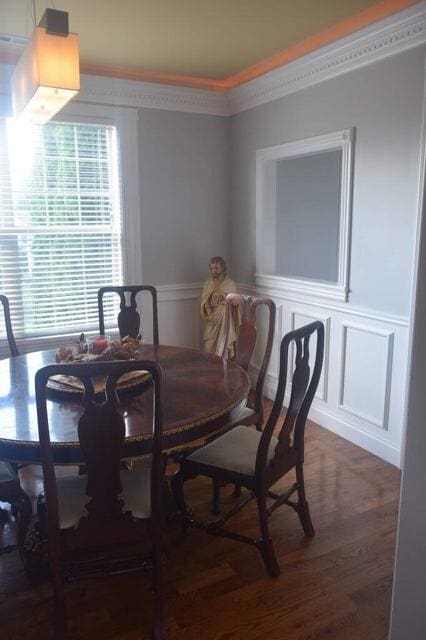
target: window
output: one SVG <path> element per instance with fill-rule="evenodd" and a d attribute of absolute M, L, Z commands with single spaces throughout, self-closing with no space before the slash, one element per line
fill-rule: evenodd
<path fill-rule="evenodd" d="M 257 190 L 256 263 L 256 282 L 259 286 L 277 288 L 283 291 L 323 297 L 347 302 L 349 294 L 349 258 L 352 180 L 353 128 L 258 150 L 256 156 Z"/>
<path fill-rule="evenodd" d="M 43 126 L 32 125 L 22 130 L 11 121 L 0 120 L 0 290 L 9 297 L 15 335 L 24 338 L 86 331 L 98 327 L 97 291 L 100 286 L 123 283 L 121 194 L 120 189 L 117 129 L 114 125 L 91 122 L 55 121 Z M 117 311 L 112 300 L 106 311 L 111 322 Z"/>

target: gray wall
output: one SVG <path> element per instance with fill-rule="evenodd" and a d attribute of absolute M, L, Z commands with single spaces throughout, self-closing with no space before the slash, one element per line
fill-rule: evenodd
<path fill-rule="evenodd" d="M 410 307 L 410 286 L 412 279 L 412 259 L 414 248 L 416 206 L 424 76 L 425 49 L 418 48 L 344 75 L 234 116 L 231 122 L 231 146 L 232 268 L 234 277 L 243 282 L 252 282 L 255 266 L 255 150 L 260 148 L 356 126 L 350 304 L 375 310 L 408 315 Z"/>
<path fill-rule="evenodd" d="M 141 247 L 143 280 L 147 283 L 164 284 L 201 281 L 208 276 L 208 261 L 211 256 L 219 254 L 229 259 L 230 247 L 229 218 L 229 118 L 149 109 L 139 109 L 139 118 L 141 230 L 142 228 Z"/>
<path fill-rule="evenodd" d="M 426 281 L 424 277 L 426 270 L 426 226 L 423 221 L 420 251 L 413 337 L 409 395 L 408 402 L 406 452 L 403 472 L 398 535 L 390 640 L 424 640 L 426 633 L 426 436 L 426 396 L 425 391 L 426 369 Z"/>
<path fill-rule="evenodd" d="M 276 166 L 276 273 L 280 275 L 337 282 L 341 185 L 341 170 L 342 152 L 335 150 L 278 160 Z"/>

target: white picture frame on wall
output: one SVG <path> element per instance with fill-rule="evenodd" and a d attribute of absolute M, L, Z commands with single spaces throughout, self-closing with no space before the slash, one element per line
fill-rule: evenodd
<path fill-rule="evenodd" d="M 269 287 L 283 291 L 347 302 L 349 298 L 349 270 L 352 202 L 353 161 L 355 131 L 354 127 L 342 130 L 256 150 L 256 263 L 255 284 L 261 287 Z M 333 150 L 341 150 L 341 186 L 339 198 L 340 205 L 337 256 L 337 276 L 335 281 L 281 275 L 274 273 L 276 261 L 276 244 L 275 239 L 277 202 L 276 167 L 279 160 L 329 152 Z M 303 255 L 303 247 L 299 248 Z"/>

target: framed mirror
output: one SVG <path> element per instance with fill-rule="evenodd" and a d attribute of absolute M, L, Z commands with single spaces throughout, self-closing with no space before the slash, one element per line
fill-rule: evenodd
<path fill-rule="evenodd" d="M 258 150 L 256 156 L 257 201 L 256 238 L 256 284 L 306 294 L 347 301 L 349 294 L 349 261 L 352 193 L 352 166 L 354 129 L 340 131 Z"/>

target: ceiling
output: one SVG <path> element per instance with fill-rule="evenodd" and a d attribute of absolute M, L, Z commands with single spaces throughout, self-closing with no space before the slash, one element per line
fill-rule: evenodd
<path fill-rule="evenodd" d="M 325 44 L 346 32 L 338 27 L 346 24 L 348 32 L 413 3 L 414 0 L 291 0 L 54 0 L 55 8 L 68 11 L 70 15 L 70 29 L 79 34 L 81 62 L 91 65 L 111 66 L 125 68 L 131 74 L 140 70 L 157 74 L 169 74 L 207 78 L 222 81 L 244 74 L 245 70 L 282 51 L 299 51 L 301 44 L 308 43 L 306 51 L 301 49 L 300 55 L 313 49 L 309 43 Z M 31 32 L 33 21 L 28 9 L 29 0 L 0 0 L 0 33 L 24 37 Z M 36 0 L 37 22 L 46 7 L 52 7 L 51 0 Z M 323 43 L 317 36 L 324 33 L 328 35 Z M 365 20 L 358 21 L 360 11 Z"/>

